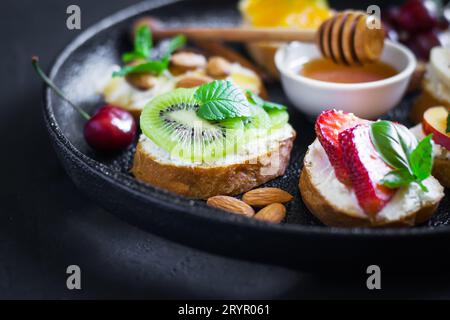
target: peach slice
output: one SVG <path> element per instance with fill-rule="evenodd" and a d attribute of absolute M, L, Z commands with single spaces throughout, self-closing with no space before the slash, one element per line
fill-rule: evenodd
<path fill-rule="evenodd" d="M 450 133 L 446 133 L 447 124 L 447 120 L 449 111 L 444 107 L 441 106 L 429 108 L 424 114 L 422 124 L 424 133 L 428 134 L 432 133 L 434 142 L 444 147 L 448 150 L 450 150 Z"/>

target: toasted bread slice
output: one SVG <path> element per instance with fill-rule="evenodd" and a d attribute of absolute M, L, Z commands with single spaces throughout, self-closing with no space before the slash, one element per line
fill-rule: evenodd
<path fill-rule="evenodd" d="M 434 160 L 433 169 L 432 173 L 434 177 L 436 177 L 443 186 L 447 188 L 450 188 L 450 159 L 439 158 L 435 158 Z"/>
<path fill-rule="evenodd" d="M 152 185 L 190 198 L 205 199 L 217 195 L 238 195 L 279 176 L 283 175 L 288 164 L 295 136 L 295 132 L 290 125 L 286 125 L 268 138 L 268 148 L 256 148 L 252 145 L 247 148 L 247 155 L 238 155 L 225 158 L 209 163 L 192 163 L 186 160 L 174 159 L 164 150 L 156 145 L 146 136 L 142 135 L 138 144 L 133 163 L 132 172 L 137 179 Z"/>
<path fill-rule="evenodd" d="M 429 219 L 438 207 L 440 201 L 444 196 L 444 189 L 434 177 L 428 178 L 422 182 L 430 190 L 425 193 L 415 184 L 399 189 L 389 203 L 377 214 L 375 219 L 371 221 L 358 204 L 354 191 L 338 181 L 326 154 L 317 138 L 309 148 L 304 160 L 304 166 L 301 173 L 299 185 L 303 201 L 314 216 L 327 225 L 337 227 L 400 227 L 411 226 L 422 223 Z"/>

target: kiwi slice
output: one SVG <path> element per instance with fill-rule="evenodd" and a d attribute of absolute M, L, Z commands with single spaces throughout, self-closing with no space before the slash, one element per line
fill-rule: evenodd
<path fill-rule="evenodd" d="M 199 107 L 194 98 L 194 93 L 195 89 L 182 89 L 180 88 L 159 96 L 151 100 L 145 107 L 141 115 L 140 121 L 142 132 L 156 144 L 168 152 L 174 157 L 185 159 L 192 161 L 207 161 L 217 159 L 236 152 L 238 143 L 242 134 L 245 134 L 245 119 L 231 119 L 219 122 L 211 122 L 198 117 L 196 113 Z"/>
<path fill-rule="evenodd" d="M 263 129 L 267 129 L 271 127 L 271 121 L 269 116 L 267 112 L 262 108 L 258 106 L 251 104 L 249 104 L 252 113 L 252 117 L 248 119 L 246 123 L 245 124 L 246 128 Z"/>
<path fill-rule="evenodd" d="M 274 109 L 276 110 L 271 110 L 267 112 L 270 119 L 272 129 L 277 129 L 283 127 L 287 122 L 288 124 L 289 116 L 286 110 L 280 110 Z"/>

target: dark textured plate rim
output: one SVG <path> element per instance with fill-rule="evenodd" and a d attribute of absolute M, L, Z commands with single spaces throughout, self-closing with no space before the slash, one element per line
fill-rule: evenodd
<path fill-rule="evenodd" d="M 52 135 L 65 149 L 70 154 L 88 169 L 105 180 L 126 192 L 130 192 L 135 196 L 168 209 L 189 214 L 201 219 L 212 220 L 225 224 L 238 224 L 243 227 L 256 228 L 277 233 L 299 233 L 315 235 L 329 235 L 346 237 L 357 235 L 367 237 L 399 237 L 422 236 L 433 236 L 444 233 L 450 233 L 450 227 L 432 227 L 404 228 L 400 229 L 386 228 L 375 229 L 369 228 L 337 228 L 322 226 L 309 226 L 298 224 L 272 224 L 225 213 L 226 212 L 209 207 L 203 203 L 193 206 L 190 199 L 176 195 L 167 191 L 150 186 L 122 173 L 118 172 L 99 162 L 87 156 L 76 148 L 63 133 L 57 122 L 52 109 L 52 97 L 50 89 L 44 88 L 43 94 L 44 106 L 44 118 L 47 127 Z M 98 33 L 116 24 L 153 9 L 183 1 L 184 0 L 158 0 L 156 1 L 144 1 L 119 11 L 103 19 L 89 27 L 69 43 L 56 58 L 51 68 L 50 78 L 54 79 L 67 58 L 79 47 Z M 177 204 L 172 200 L 177 199 Z"/>

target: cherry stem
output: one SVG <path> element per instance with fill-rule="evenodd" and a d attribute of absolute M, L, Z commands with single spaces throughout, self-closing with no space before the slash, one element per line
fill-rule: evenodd
<path fill-rule="evenodd" d="M 41 78 L 59 97 L 64 100 L 68 103 L 77 111 L 87 120 L 91 118 L 89 114 L 76 105 L 66 97 L 62 91 L 51 81 L 43 71 L 39 65 L 39 59 L 37 56 L 33 56 L 32 59 L 32 64 L 34 68 L 37 73 Z"/>

